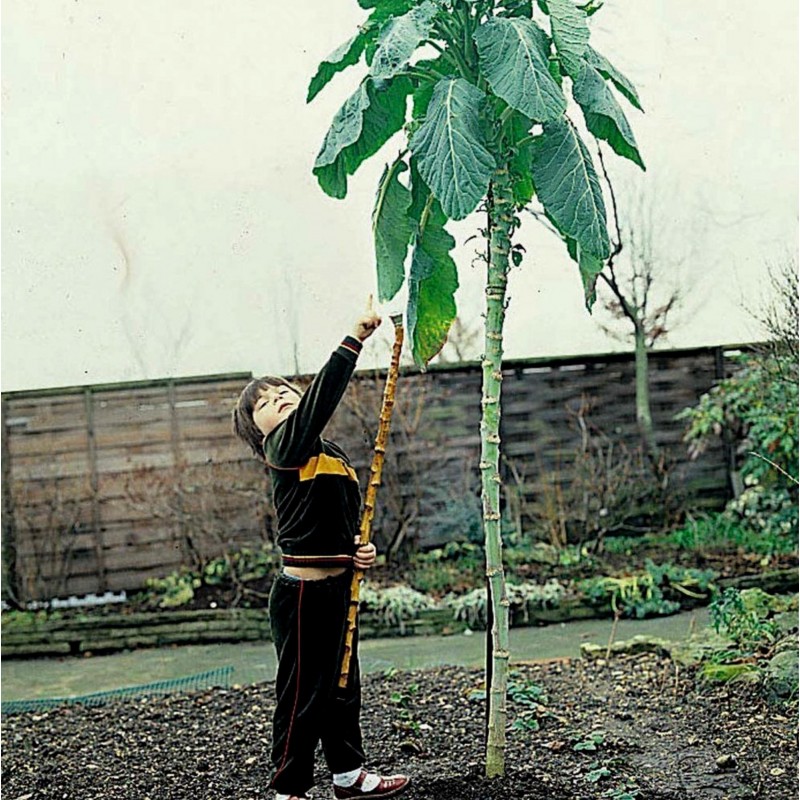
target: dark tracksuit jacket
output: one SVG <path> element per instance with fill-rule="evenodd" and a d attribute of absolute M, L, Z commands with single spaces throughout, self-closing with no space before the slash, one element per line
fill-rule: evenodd
<path fill-rule="evenodd" d="M 335 773 L 355 770 L 365 762 L 359 721 L 361 698 L 356 634 L 348 688 L 342 692 L 337 686 L 345 634 L 355 540 L 359 530 L 361 500 L 358 480 L 345 453 L 334 443 L 321 438 L 321 433 L 342 398 L 361 349 L 359 341 L 347 336 L 302 396 L 295 411 L 269 434 L 264 443 L 264 453 L 271 477 L 278 524 L 278 542 L 285 566 L 351 566 L 344 574 L 323 580 L 305 581 L 280 573 L 274 582 L 269 601 L 271 627 L 278 658 L 276 682 L 277 704 L 273 722 L 272 760 L 275 770 L 271 785 L 277 792 L 302 796 L 313 784 L 315 746 L 321 741 L 328 767 Z"/>

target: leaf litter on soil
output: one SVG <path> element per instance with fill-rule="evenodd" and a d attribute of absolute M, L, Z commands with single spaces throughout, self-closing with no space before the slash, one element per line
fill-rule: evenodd
<path fill-rule="evenodd" d="M 482 672 L 454 667 L 368 675 L 363 679 L 363 726 L 369 765 L 384 773 L 407 772 L 413 780 L 407 800 L 628 800 L 721 800 L 725 798 L 796 798 L 797 772 L 796 702 L 791 707 L 770 705 L 754 696 L 750 687 L 700 685 L 690 670 L 679 670 L 672 661 L 649 653 L 598 662 L 578 660 L 513 666 L 510 681 L 505 777 L 488 780 L 482 776 L 485 696 Z M 13 800 L 29 795 L 37 800 L 193 800 L 219 798 L 250 800 L 272 797 L 268 787 L 274 684 L 265 683 L 87 708 L 75 705 L 44 712 L 5 716 L 2 727 L 2 774 L 4 796 Z M 318 755 L 314 799 L 333 798 L 321 751 Z"/>

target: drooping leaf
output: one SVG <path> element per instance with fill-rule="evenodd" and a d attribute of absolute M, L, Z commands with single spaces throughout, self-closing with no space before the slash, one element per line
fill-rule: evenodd
<path fill-rule="evenodd" d="M 495 163 L 493 156 L 486 148 L 479 120 L 480 105 L 485 96 L 478 88 L 461 78 L 453 79 L 447 78 L 438 82 L 434 89 L 424 122 L 411 138 L 409 145 L 417 160 L 420 174 L 440 202 L 445 213 L 452 219 L 462 219 L 472 212 L 485 194 Z"/>
<path fill-rule="evenodd" d="M 532 172 L 538 198 L 560 231 L 568 237 L 575 239 L 583 250 L 602 259 L 606 257 L 610 248 L 606 219 L 606 210 L 599 181 L 589 152 L 575 128 L 566 120 L 544 123 L 542 134 L 534 139 Z"/>
<path fill-rule="evenodd" d="M 582 249 L 574 239 L 566 238 L 567 249 L 571 257 L 578 265 L 584 291 L 585 306 L 590 313 L 596 300 L 596 283 L 604 265 L 604 260 Z"/>
<path fill-rule="evenodd" d="M 619 91 L 639 110 L 643 110 L 636 88 L 628 78 L 615 67 L 602 55 L 588 45 L 584 57 L 587 63 L 598 71 L 605 78 L 611 80 Z"/>
<path fill-rule="evenodd" d="M 494 17 L 476 29 L 474 37 L 478 50 L 481 69 L 494 93 L 513 107 L 536 121 L 543 121 L 557 118 L 566 110 L 566 101 L 559 86 L 553 79 L 548 67 L 549 41 L 546 34 L 531 19 Z"/>
<path fill-rule="evenodd" d="M 363 52 L 366 42 L 366 36 L 361 31 L 342 45 L 321 62 L 316 73 L 309 84 L 306 102 L 311 102 L 321 90 L 332 78 L 335 74 L 358 62 Z"/>
<path fill-rule="evenodd" d="M 573 85 L 573 97 L 582 108 L 588 129 L 595 136 L 608 142 L 616 153 L 634 162 L 644 170 L 645 166 L 641 158 L 633 132 L 617 100 L 599 72 L 586 63 Z"/>
<path fill-rule="evenodd" d="M 372 219 L 375 251 L 379 300 L 384 303 L 394 297 L 401 287 L 405 278 L 404 263 L 413 231 L 412 222 L 407 213 L 411 204 L 411 191 L 398 180 L 399 176 L 409 168 L 402 159 L 398 158 L 392 165 L 385 168 L 379 183 Z"/>
<path fill-rule="evenodd" d="M 414 359 L 422 369 L 444 346 L 449 330 L 456 315 L 455 293 L 458 287 L 457 268 L 449 252 L 455 247 L 455 241 L 443 226 L 447 218 L 436 200 L 426 205 L 427 212 L 415 239 L 408 281 L 408 302 L 406 320 Z"/>
<path fill-rule="evenodd" d="M 427 217 L 430 210 L 435 199 L 431 191 L 420 174 L 416 157 L 410 158 L 410 187 L 412 200 L 408 212 L 408 216 L 413 221 L 416 231 L 423 223 L 423 217 Z"/>
<path fill-rule="evenodd" d="M 347 195 L 347 176 L 353 174 L 363 161 L 375 153 L 404 124 L 406 99 L 412 88 L 410 80 L 402 75 L 388 81 L 377 81 L 367 78 L 342 106 L 334 117 L 313 169 L 322 189 L 331 196 L 341 199 Z"/>
<path fill-rule="evenodd" d="M 583 57 L 589 42 L 589 31 L 585 12 L 576 6 L 572 0 L 548 0 L 547 5 L 550 17 L 552 37 L 560 59 L 568 75 L 574 78 L 578 75 L 583 64 Z"/>
<path fill-rule="evenodd" d="M 377 42 L 377 48 L 371 61 L 370 74 L 376 78 L 391 78 L 403 68 L 419 46 L 428 36 L 438 9 L 433 0 L 427 0 L 401 16 L 392 18 L 381 28 Z"/>

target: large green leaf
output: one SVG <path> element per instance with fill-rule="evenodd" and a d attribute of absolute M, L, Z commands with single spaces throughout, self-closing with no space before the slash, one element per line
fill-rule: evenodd
<path fill-rule="evenodd" d="M 588 129 L 595 136 L 608 142 L 616 153 L 634 162 L 644 170 L 645 166 L 641 158 L 635 138 L 627 119 L 612 92 L 599 72 L 588 64 L 583 67 L 579 76 L 573 85 L 573 95 L 576 101 L 582 108 Z"/>
<path fill-rule="evenodd" d="M 417 48 L 428 36 L 438 9 L 433 0 L 427 0 L 401 16 L 391 18 L 381 29 L 377 43 L 377 48 L 371 60 L 370 73 L 374 78 L 390 78 L 403 69 Z"/>
<path fill-rule="evenodd" d="M 542 134 L 535 138 L 532 166 L 532 172 L 538 198 L 560 231 L 566 236 L 574 239 L 586 253 L 602 259 L 606 257 L 610 248 L 606 219 L 606 212 L 600 184 L 589 152 L 575 128 L 566 119 L 544 124 Z"/>
<path fill-rule="evenodd" d="M 363 161 L 372 155 L 396 132 L 401 128 L 405 120 L 406 98 L 412 87 L 410 80 L 402 75 L 388 81 L 377 81 L 367 78 L 342 106 L 334 117 L 313 169 L 322 189 L 332 197 L 344 198 L 347 191 L 347 176 L 353 174 Z"/>
<path fill-rule="evenodd" d="M 428 107 L 425 121 L 411 138 L 409 145 L 417 160 L 420 174 L 440 202 L 445 213 L 452 219 L 462 219 L 472 212 L 486 193 L 491 174 L 495 167 L 495 160 L 486 148 L 479 120 L 480 105 L 485 96 L 478 88 L 461 78 L 448 79 L 437 82 Z"/>
<path fill-rule="evenodd" d="M 342 45 L 320 63 L 317 72 L 312 79 L 308 89 L 307 102 L 311 102 L 336 73 L 356 64 L 360 58 L 365 46 L 366 40 L 365 34 L 359 31 L 356 35 Z"/>
<path fill-rule="evenodd" d="M 409 168 L 399 157 L 392 165 L 385 168 L 379 183 L 372 219 L 375 250 L 379 301 L 385 302 L 393 298 L 402 285 L 405 277 L 404 264 L 409 244 L 413 231 L 413 223 L 407 214 L 411 203 L 411 191 L 397 180 L 399 176 Z"/>
<path fill-rule="evenodd" d="M 443 226 L 447 218 L 435 200 L 427 205 L 415 240 L 408 282 L 408 302 L 406 320 L 413 356 L 417 364 L 423 368 L 443 347 L 456 314 L 455 293 L 458 287 L 457 268 L 449 252 L 455 247 L 455 241 Z"/>
<path fill-rule="evenodd" d="M 567 74 L 574 78 L 578 75 L 583 64 L 583 57 L 589 42 L 589 30 L 585 12 L 576 6 L 572 0 L 547 0 L 547 5 L 550 16 L 552 37 L 559 56 Z"/>
<path fill-rule="evenodd" d="M 584 56 L 586 62 L 600 72 L 603 77 L 611 80 L 619 91 L 639 110 L 643 110 L 639 98 L 636 88 L 626 76 L 617 69 L 602 55 L 595 50 L 589 45 L 586 49 Z"/>
<path fill-rule="evenodd" d="M 548 68 L 548 56 L 549 42 L 545 33 L 530 19 L 493 17 L 476 30 L 474 37 L 478 50 L 482 73 L 486 78 L 493 92 L 511 106 L 537 122 L 558 118 L 566 109 L 566 101 L 560 87 L 554 80 Z"/>

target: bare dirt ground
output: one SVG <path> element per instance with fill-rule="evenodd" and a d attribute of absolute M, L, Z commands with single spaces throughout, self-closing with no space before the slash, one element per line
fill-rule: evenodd
<path fill-rule="evenodd" d="M 510 680 L 506 777 L 487 780 L 483 776 L 483 733 L 485 706 L 481 672 L 455 668 L 370 675 L 364 679 L 363 723 L 370 765 L 385 773 L 404 771 L 413 777 L 407 800 L 631 800 L 719 800 L 739 798 L 786 800 L 797 797 L 797 703 L 773 705 L 761 699 L 752 687 L 698 684 L 693 673 L 653 654 L 642 654 L 599 663 L 578 660 L 518 666 Z M 178 800 L 268 798 L 270 725 L 274 699 L 274 685 L 266 683 L 88 708 L 75 705 L 43 713 L 5 716 L 2 727 L 2 796 L 10 800 Z M 320 757 L 314 798 L 332 798 L 328 775 Z"/>

